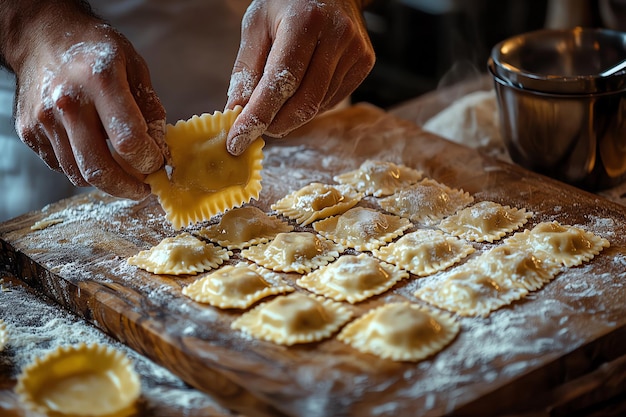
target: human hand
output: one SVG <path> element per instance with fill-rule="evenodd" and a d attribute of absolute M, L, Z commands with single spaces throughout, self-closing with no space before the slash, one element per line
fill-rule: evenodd
<path fill-rule="evenodd" d="M 330 2 L 323 2 L 308 0 L 253 0 L 242 21 L 242 40 L 231 78 L 226 108 L 232 109 L 236 105 L 242 105 L 244 109 L 231 128 L 227 142 L 230 154 L 239 155 L 249 146 L 252 141 L 263 134 L 280 138 L 312 119 L 316 114 L 332 108 L 351 94 L 366 77 L 374 65 L 375 55 L 365 25 L 358 0 L 341 0 Z"/>
<path fill-rule="evenodd" d="M 152 88 L 148 70 L 143 60 L 122 35 L 97 19 L 71 10 L 65 10 L 66 14 L 54 16 L 55 21 L 44 21 L 49 18 L 40 13 L 38 18 L 43 21 L 30 23 L 39 29 L 39 35 L 24 49 L 23 59 L 14 64 L 7 60 L 17 75 L 16 112 L 16 128 L 21 139 L 43 159 L 50 168 L 64 172 L 75 186 L 94 186 L 112 195 L 139 200 L 150 193 L 149 186 L 143 182 L 144 176 L 160 168 L 164 162 L 165 111 Z M 25 35 L 24 42 L 30 41 Z"/>

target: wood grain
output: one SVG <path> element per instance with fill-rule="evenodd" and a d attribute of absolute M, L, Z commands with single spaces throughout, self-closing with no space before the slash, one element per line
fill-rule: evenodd
<path fill-rule="evenodd" d="M 125 259 L 177 233 L 167 225 L 161 209 L 153 198 L 140 203 L 119 200 L 96 192 L 71 198 L 0 224 L 0 269 L 15 276 L 134 349 L 160 363 L 194 387 L 220 398 L 224 405 L 247 416 L 427 416 L 451 413 L 461 415 L 488 415 L 511 410 L 524 410 L 530 400 L 554 404 L 553 390 L 626 353 L 626 289 L 623 284 L 626 255 L 624 208 L 598 197 L 498 161 L 428 133 L 377 108 L 367 105 L 359 105 L 320 117 L 284 140 L 267 143 L 263 174 L 263 191 L 256 205 L 265 210 L 280 197 L 312 181 L 330 182 L 335 174 L 358 167 L 365 158 L 388 160 L 421 169 L 429 177 L 472 193 L 476 198 L 529 209 L 536 214 L 529 224 L 552 220 L 580 226 L 608 238 L 612 245 L 588 264 L 565 271 L 539 292 L 494 313 L 488 319 L 460 318 L 461 335 L 443 352 L 420 363 L 396 363 L 360 353 L 332 338 L 319 343 L 288 348 L 250 339 L 230 329 L 230 322 L 242 312 L 235 310 L 221 310 L 193 302 L 182 295 L 181 289 L 199 277 L 156 275 L 127 266 Z M 356 316 L 383 303 L 412 298 L 412 292 L 429 279 L 411 279 L 396 286 L 392 291 L 352 307 Z M 39 219 L 62 217 L 66 221 L 37 232 L 29 228 Z M 295 283 L 296 276 L 285 273 L 285 278 Z M 236 251 L 230 264 L 239 259 Z"/>

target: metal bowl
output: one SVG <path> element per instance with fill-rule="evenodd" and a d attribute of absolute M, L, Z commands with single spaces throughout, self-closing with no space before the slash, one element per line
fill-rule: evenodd
<path fill-rule="evenodd" d="M 492 50 L 488 65 L 494 80 L 503 138 L 513 161 L 527 168 L 585 189 L 596 190 L 612 187 L 626 180 L 626 69 L 622 64 L 626 61 L 626 34 L 610 30 L 576 28 L 569 30 L 540 30 L 516 36 L 498 43 Z"/>

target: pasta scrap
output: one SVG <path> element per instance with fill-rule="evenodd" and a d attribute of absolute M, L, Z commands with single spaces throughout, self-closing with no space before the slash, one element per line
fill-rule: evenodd
<path fill-rule="evenodd" d="M 182 293 L 197 302 L 206 303 L 219 308 L 232 308 L 245 309 L 260 300 L 271 295 L 292 292 L 294 288 L 285 284 L 281 284 L 277 274 L 255 265 L 248 265 L 243 262 L 235 266 L 227 265 L 197 280 L 191 284 L 183 288 Z"/>
<path fill-rule="evenodd" d="M 262 304 L 245 313 L 234 321 L 231 325 L 232 329 L 240 330 L 255 338 L 264 340 L 278 344 L 290 346 L 296 344 L 317 342 L 327 338 L 340 329 L 351 317 L 352 313 L 345 305 L 317 296 L 295 293 L 287 296 L 279 296 L 272 300 Z"/>
<path fill-rule="evenodd" d="M 197 116 L 185 121 L 181 120 L 174 125 L 168 125 L 165 137 L 171 156 L 170 164 L 147 176 L 146 180 L 157 197 L 173 227 L 179 229 L 190 224 L 207 220 L 217 214 L 257 198 L 261 189 L 261 175 L 264 140 L 259 138 L 241 155 L 236 157 L 228 153 L 225 142 L 230 128 L 241 111 L 241 105 L 234 109 Z"/>
<path fill-rule="evenodd" d="M 316 220 L 342 213 L 354 206 L 361 200 L 362 194 L 354 191 L 352 188 L 346 185 L 330 185 L 319 183 L 312 183 L 288 195 L 271 205 L 271 208 L 291 219 L 304 226 L 309 224 Z"/>
<path fill-rule="evenodd" d="M 393 215 L 385 214 L 370 208 L 360 207 L 355 207 L 342 214 L 318 221 L 313 224 L 313 228 L 323 236 L 345 246 L 349 247 L 362 251 L 367 251 L 375 249 L 391 241 L 395 238 L 403 234 L 405 230 L 413 226 L 409 220 Z"/>
<path fill-rule="evenodd" d="M 438 230 L 426 229 L 419 229 L 403 236 L 399 239 L 382 248 L 372 251 L 372 254 L 378 258 L 407 270 L 418 276 L 426 276 L 445 269 L 455 264 L 475 251 L 471 244 L 456 237 L 448 236 Z"/>
<path fill-rule="evenodd" d="M 297 280 L 297 284 L 313 292 L 330 298 L 336 301 L 347 301 L 352 304 L 382 293 L 390 288 L 399 281 L 409 276 L 407 272 L 400 269 L 393 265 L 379 261 L 365 254 L 357 255 L 343 255 L 337 261 L 312 272 Z"/>
<path fill-rule="evenodd" d="M 438 226 L 442 230 L 455 236 L 458 236 L 464 239 L 479 242 L 486 241 L 490 243 L 501 238 L 507 234 L 516 230 L 528 222 L 533 213 L 527 212 L 525 208 L 520 209 L 503 206 L 497 203 L 489 201 L 482 201 L 470 207 L 465 208 L 459 211 L 455 214 L 442 220 Z"/>
<path fill-rule="evenodd" d="M 222 248 L 202 241 L 187 232 L 183 232 L 177 236 L 163 239 L 159 244 L 147 250 L 142 251 L 127 259 L 127 263 L 138 267 L 154 274 L 167 274 L 176 275 L 187 274 L 194 275 L 200 272 L 216 268 L 231 257 L 233 253 Z"/>
<path fill-rule="evenodd" d="M 393 194 L 400 189 L 415 183 L 423 177 L 421 172 L 403 165 L 397 165 L 391 162 L 371 160 L 367 160 L 362 163 L 358 169 L 335 176 L 333 179 L 342 184 L 347 184 L 364 194 L 379 197 Z"/>
<path fill-rule="evenodd" d="M 323 266 L 336 259 L 343 250 L 342 246 L 311 232 L 291 232 L 287 233 L 280 233 L 271 242 L 258 245 L 242 250 L 241 256 L 267 268 L 279 272 L 290 272 L 307 273 L 318 267 Z"/>
<path fill-rule="evenodd" d="M 468 193 L 461 190 L 451 188 L 443 184 L 429 178 L 425 178 L 416 184 L 400 190 L 394 194 L 379 201 L 380 207 L 391 213 L 407 218 L 416 223 L 428 226 L 435 224 L 445 217 L 453 214 L 458 210 L 473 202 L 474 198 Z"/>
<path fill-rule="evenodd" d="M 246 206 L 229 210 L 221 217 L 219 223 L 207 226 L 199 230 L 198 235 L 216 242 L 220 245 L 231 249 L 241 249 L 253 245 L 266 242 L 274 238 L 279 233 L 292 231 L 294 227 L 276 217 L 268 215 L 258 208 L 253 206 Z"/>
<path fill-rule="evenodd" d="M 460 327 L 449 314 L 439 313 L 424 307 L 406 302 L 399 302 L 381 306 L 348 324 L 338 335 L 338 339 L 364 353 L 369 353 L 385 359 L 416 362 L 435 354 L 451 343 L 460 331 Z"/>

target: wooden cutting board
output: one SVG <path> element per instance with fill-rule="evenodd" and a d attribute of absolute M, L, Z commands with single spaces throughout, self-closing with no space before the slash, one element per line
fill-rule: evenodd
<path fill-rule="evenodd" d="M 0 224 L 0 269 L 17 277 L 131 347 L 170 369 L 191 385 L 220 398 L 226 406 L 248 416 L 286 415 L 291 416 L 427 416 L 451 413 L 462 415 L 492 415 L 503 410 L 522 410 L 530 403 L 549 402 L 552 389 L 626 353 L 626 278 L 626 211 L 622 206 L 483 155 L 433 135 L 370 105 L 358 105 L 320 117 L 288 138 L 266 145 L 261 197 L 254 204 L 265 210 L 282 196 L 313 181 L 331 182 L 333 175 L 358 167 L 367 158 L 406 164 L 443 183 L 469 192 L 478 200 L 489 200 L 534 211 L 535 215 L 525 227 L 551 220 L 582 227 L 608 239 L 612 245 L 589 263 L 565 271 L 543 289 L 485 318 L 458 318 L 462 328 L 459 338 L 437 355 L 418 363 L 397 363 L 358 352 L 333 338 L 311 345 L 284 347 L 252 339 L 230 329 L 230 323 L 242 313 L 198 304 L 182 295 L 181 289 L 199 277 L 155 275 L 126 265 L 127 258 L 178 232 L 170 228 L 154 198 L 138 203 L 114 198 L 95 192 L 68 199 Z M 407 299 L 418 302 L 411 294 L 430 279 L 411 277 L 387 293 L 352 307 L 355 316 L 384 303 Z M 38 231 L 29 229 L 38 220 L 63 217 L 63 222 Z M 285 274 L 294 283 L 297 276 Z"/>

